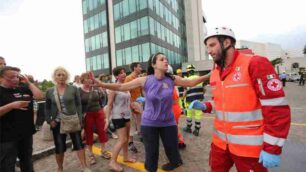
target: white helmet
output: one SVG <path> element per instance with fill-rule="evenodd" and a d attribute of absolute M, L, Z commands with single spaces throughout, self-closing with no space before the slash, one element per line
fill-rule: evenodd
<path fill-rule="evenodd" d="M 171 65 L 168 64 L 168 68 L 167 73 L 172 74 L 173 74 L 173 67 L 172 69 Z"/>
<path fill-rule="evenodd" d="M 209 29 L 207 34 L 204 39 L 204 40 L 205 45 L 207 40 L 208 39 L 214 36 L 227 36 L 233 39 L 235 40 L 233 41 L 236 41 L 234 32 L 232 31 L 233 30 L 227 27 L 217 27 Z"/>

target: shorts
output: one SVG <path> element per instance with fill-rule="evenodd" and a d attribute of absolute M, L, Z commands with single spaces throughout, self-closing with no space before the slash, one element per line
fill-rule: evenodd
<path fill-rule="evenodd" d="M 124 118 L 120 119 L 112 119 L 112 123 L 113 123 L 115 129 L 117 129 L 124 128 L 126 125 L 126 123 L 130 122 L 130 119 L 127 119 Z"/>

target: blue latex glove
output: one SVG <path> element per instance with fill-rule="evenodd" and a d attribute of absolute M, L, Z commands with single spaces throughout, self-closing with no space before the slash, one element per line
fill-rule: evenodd
<path fill-rule="evenodd" d="M 262 150 L 260 154 L 259 161 L 259 163 L 263 163 L 263 166 L 267 168 L 271 168 L 280 166 L 280 156 L 278 155 L 271 154 Z"/>
<path fill-rule="evenodd" d="M 142 103 L 145 103 L 145 98 L 143 97 L 138 97 L 136 100 L 136 102 L 144 104 Z"/>
<path fill-rule="evenodd" d="M 203 103 L 197 100 L 195 100 L 191 102 L 189 106 L 189 109 L 193 109 L 202 110 L 203 111 L 207 109 L 206 105 Z"/>

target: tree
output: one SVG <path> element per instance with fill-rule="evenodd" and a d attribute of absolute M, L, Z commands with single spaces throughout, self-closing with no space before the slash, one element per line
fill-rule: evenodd
<path fill-rule="evenodd" d="M 44 92 L 49 88 L 53 87 L 54 85 L 52 81 L 43 80 L 39 85 L 40 89 Z"/>
<path fill-rule="evenodd" d="M 306 56 L 306 44 L 303 51 L 303 55 L 304 53 Z"/>
<path fill-rule="evenodd" d="M 278 58 L 277 58 L 271 61 L 271 62 L 274 67 L 278 64 L 282 64 L 283 63 L 283 59 L 280 57 Z"/>

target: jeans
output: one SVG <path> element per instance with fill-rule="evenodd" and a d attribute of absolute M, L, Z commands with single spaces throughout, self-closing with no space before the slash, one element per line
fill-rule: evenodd
<path fill-rule="evenodd" d="M 159 137 L 162 137 L 161 138 L 167 158 L 169 159 L 169 162 L 175 166 L 182 163 L 181 157 L 179 153 L 178 145 L 177 130 L 177 126 L 175 125 L 176 126 L 160 127 L 141 126 L 143 141 L 145 149 L 145 167 L 147 171 L 151 172 L 155 172 L 157 171 L 159 152 Z"/>
<path fill-rule="evenodd" d="M 15 166 L 17 155 L 17 151 L 16 146 L 17 148 L 17 142 L 3 142 L 5 143 L 0 143 L 0 172 L 15 172 Z"/>

